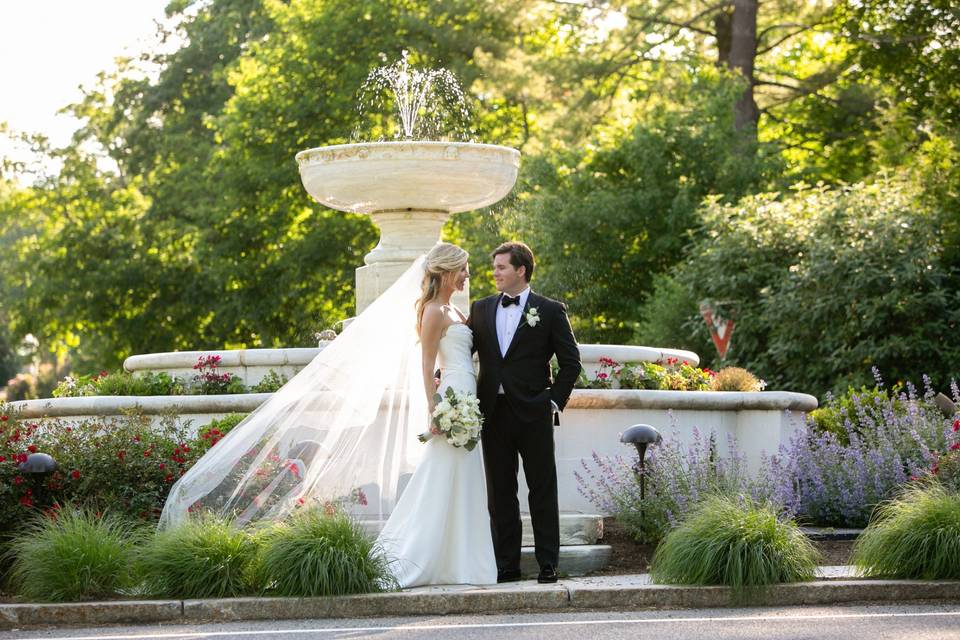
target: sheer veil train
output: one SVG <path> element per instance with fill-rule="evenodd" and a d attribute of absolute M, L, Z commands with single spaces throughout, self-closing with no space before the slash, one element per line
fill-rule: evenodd
<path fill-rule="evenodd" d="M 172 488 L 160 518 L 161 528 L 181 523 L 191 511 L 202 510 L 236 518 L 240 524 L 278 519 L 299 506 L 315 503 L 335 505 L 362 519 L 385 519 L 390 513 L 424 450 L 415 436 L 427 427 L 427 401 L 422 387 L 421 356 L 416 329 L 414 304 L 419 296 L 424 269 L 422 256 L 383 294 L 363 312 L 305 368 L 215 445 Z"/>

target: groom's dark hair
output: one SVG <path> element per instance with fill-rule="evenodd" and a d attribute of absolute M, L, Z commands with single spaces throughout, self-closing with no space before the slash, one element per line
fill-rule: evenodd
<path fill-rule="evenodd" d="M 529 283 L 532 277 L 535 266 L 535 260 L 532 250 L 524 243 L 516 241 L 510 241 L 502 244 L 495 249 L 491 254 L 491 260 L 498 255 L 505 254 L 510 254 L 510 263 L 516 270 L 521 266 L 525 267 L 525 280 Z"/>

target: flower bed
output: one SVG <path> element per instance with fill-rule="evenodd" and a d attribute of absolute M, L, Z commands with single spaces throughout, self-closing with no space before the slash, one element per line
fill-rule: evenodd
<path fill-rule="evenodd" d="M 88 506 L 96 512 L 105 510 L 147 520 L 158 517 L 170 487 L 191 465 L 243 418 L 239 413 L 208 424 L 192 435 L 190 424 L 171 414 L 164 417 L 156 424 L 142 414 L 94 417 L 83 421 L 46 420 L 41 422 L 23 419 L 0 404 L 0 532 L 17 528 L 31 512 L 41 511 L 50 514 L 66 506 Z M 51 455 L 58 464 L 57 470 L 45 477 L 32 477 L 18 468 L 30 454 L 39 452 Z"/>
<path fill-rule="evenodd" d="M 691 391 L 733 391 L 754 392 L 764 390 L 766 383 L 742 368 L 728 367 L 715 372 L 707 368 L 699 368 L 688 361 L 673 357 L 651 362 L 635 362 L 621 363 L 605 356 L 599 358 L 598 366 L 592 378 L 587 375 L 586 371 L 582 372 L 576 384 L 576 388 L 593 389 L 625 389 Z"/>
<path fill-rule="evenodd" d="M 53 397 L 58 398 L 96 396 L 157 396 L 212 395 L 274 392 L 287 382 L 287 377 L 271 369 L 259 383 L 248 387 L 237 375 L 220 371 L 221 355 L 201 355 L 193 367 L 196 373 L 189 377 L 171 375 L 165 372 L 145 372 L 136 376 L 126 372 L 111 373 L 104 371 L 91 375 L 65 377 L 53 391 Z"/>

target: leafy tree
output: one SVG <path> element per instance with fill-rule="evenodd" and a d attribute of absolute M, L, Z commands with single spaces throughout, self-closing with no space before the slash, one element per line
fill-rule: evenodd
<path fill-rule="evenodd" d="M 749 190 L 761 176 L 762 163 L 745 161 L 733 149 L 737 135 L 731 123 L 730 99 L 740 88 L 722 73 L 709 69 L 688 78 L 687 95 L 672 95 L 676 102 L 663 104 L 646 119 L 622 134 L 614 132 L 610 146 L 597 144 L 595 150 L 569 152 L 529 163 L 524 208 L 515 223 L 521 237 L 528 238 L 540 255 L 544 270 L 537 280 L 542 290 L 568 301 L 579 336 L 582 340 L 623 342 L 631 339 L 636 328 L 637 309 L 651 290 L 653 278 L 681 260 L 688 235 L 697 222 L 695 211 L 707 194 L 723 194 L 732 199 Z"/>
<path fill-rule="evenodd" d="M 734 206 L 713 201 L 705 210 L 706 235 L 694 244 L 674 277 L 696 299 L 721 301 L 726 315 L 736 319 L 736 330 L 726 364 L 745 366 L 779 388 L 818 393 L 871 383 L 871 367 L 878 367 L 887 380 L 916 380 L 928 373 L 941 388 L 960 372 L 956 363 L 960 360 L 960 303 L 954 266 L 944 261 L 945 240 L 939 222 L 946 213 L 923 206 L 917 188 L 902 176 L 836 189 L 803 186 L 789 194 L 770 193 L 747 197 Z M 677 332 L 706 331 L 693 320 Z M 656 296 L 648 304 L 660 305 Z M 688 319 L 697 313 L 690 308 Z"/>

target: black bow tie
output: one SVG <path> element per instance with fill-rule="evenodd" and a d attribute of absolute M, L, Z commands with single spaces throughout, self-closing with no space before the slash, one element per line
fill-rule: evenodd
<path fill-rule="evenodd" d="M 510 306 L 515 305 L 519 306 L 520 302 L 520 296 L 512 297 L 504 294 L 501 299 L 501 305 L 505 308 Z"/>

